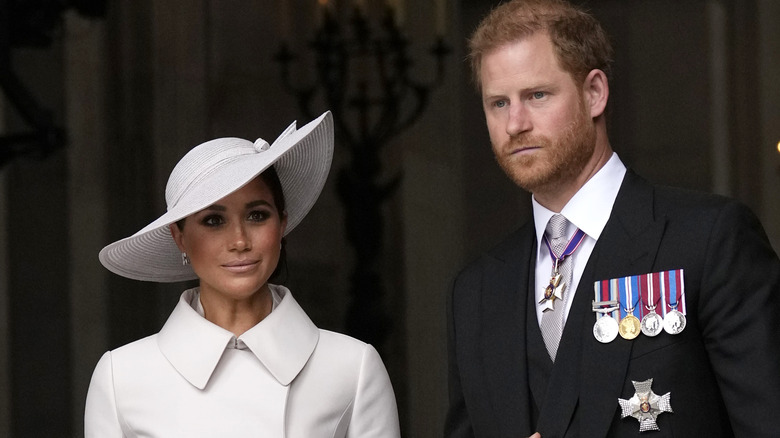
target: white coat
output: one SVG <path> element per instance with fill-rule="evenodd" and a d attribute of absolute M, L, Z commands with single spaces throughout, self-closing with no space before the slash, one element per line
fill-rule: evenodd
<path fill-rule="evenodd" d="M 282 298 L 277 307 L 262 321 L 236 339 L 232 333 L 210 322 L 198 314 L 191 303 L 197 299 L 197 289 L 184 291 L 175 309 L 159 333 L 105 353 L 96 366 L 86 400 L 85 433 L 87 438 L 136 437 L 283 437 L 291 438 L 344 437 L 380 437 L 395 438 L 400 436 L 396 403 L 389 378 L 381 359 L 373 347 L 350 337 L 316 328 L 285 287 L 271 285 Z M 225 348 L 243 341 L 247 349 Z"/>

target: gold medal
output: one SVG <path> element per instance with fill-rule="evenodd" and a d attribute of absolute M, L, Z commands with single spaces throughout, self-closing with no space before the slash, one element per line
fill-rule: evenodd
<path fill-rule="evenodd" d="M 635 339 L 641 331 L 641 325 L 639 319 L 631 314 L 627 314 L 619 323 L 619 333 L 622 338 L 629 340 Z"/>

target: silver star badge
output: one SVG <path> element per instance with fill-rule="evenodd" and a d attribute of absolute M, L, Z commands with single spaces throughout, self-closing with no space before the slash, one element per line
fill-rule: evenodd
<path fill-rule="evenodd" d="M 554 310 L 554 302 L 557 300 L 562 300 L 565 287 L 565 282 L 561 282 L 562 276 L 557 273 L 550 279 L 550 284 L 546 287 L 543 298 L 539 302 L 542 306 L 543 312 Z"/>
<path fill-rule="evenodd" d="M 653 430 L 659 430 L 656 421 L 657 416 L 665 412 L 673 413 L 670 402 L 670 391 L 662 396 L 658 396 L 651 389 L 653 378 L 642 382 L 632 381 L 634 387 L 636 392 L 631 398 L 627 400 L 619 398 L 618 400 L 622 410 L 621 418 L 625 418 L 629 416 L 636 418 L 639 422 L 639 431 L 642 432 Z"/>

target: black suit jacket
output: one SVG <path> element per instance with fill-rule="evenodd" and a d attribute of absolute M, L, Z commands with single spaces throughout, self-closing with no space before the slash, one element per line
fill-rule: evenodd
<path fill-rule="evenodd" d="M 448 338 L 450 403 L 445 430 L 446 437 L 526 437 L 539 430 L 543 438 L 574 437 L 640 436 L 638 421 L 631 417 L 621 419 L 618 398 L 629 399 L 635 392 L 632 382 L 653 379 L 652 391 L 660 395 L 670 392 L 673 413 L 663 413 L 656 418 L 660 431 L 642 433 L 646 437 L 771 437 L 780 437 L 780 263 L 755 216 L 741 204 L 717 196 L 654 186 L 629 171 L 620 189 L 611 216 L 588 261 L 575 296 L 548 384 L 529 378 L 528 362 L 542 360 L 541 335 L 533 315 L 533 293 L 536 241 L 533 223 L 527 224 L 464 269 L 457 277 L 448 304 Z M 594 281 L 684 268 L 688 327 L 679 335 L 640 336 L 632 341 L 619 338 L 606 345 L 595 341 L 592 330 L 595 319 L 591 304 Z"/>

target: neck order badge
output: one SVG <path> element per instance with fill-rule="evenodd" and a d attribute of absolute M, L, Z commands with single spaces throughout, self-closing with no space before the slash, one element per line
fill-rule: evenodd
<path fill-rule="evenodd" d="M 560 265 L 564 260 L 575 252 L 584 239 L 585 235 L 583 231 L 578 229 L 561 254 L 557 256 L 546 235 L 543 238 L 553 261 L 553 272 L 549 283 L 545 290 L 543 299 L 538 302 L 543 306 L 543 311 L 546 312 L 554 309 L 554 302 L 557 300 L 562 300 L 567 284 L 568 279 L 564 279 L 559 270 Z"/>

